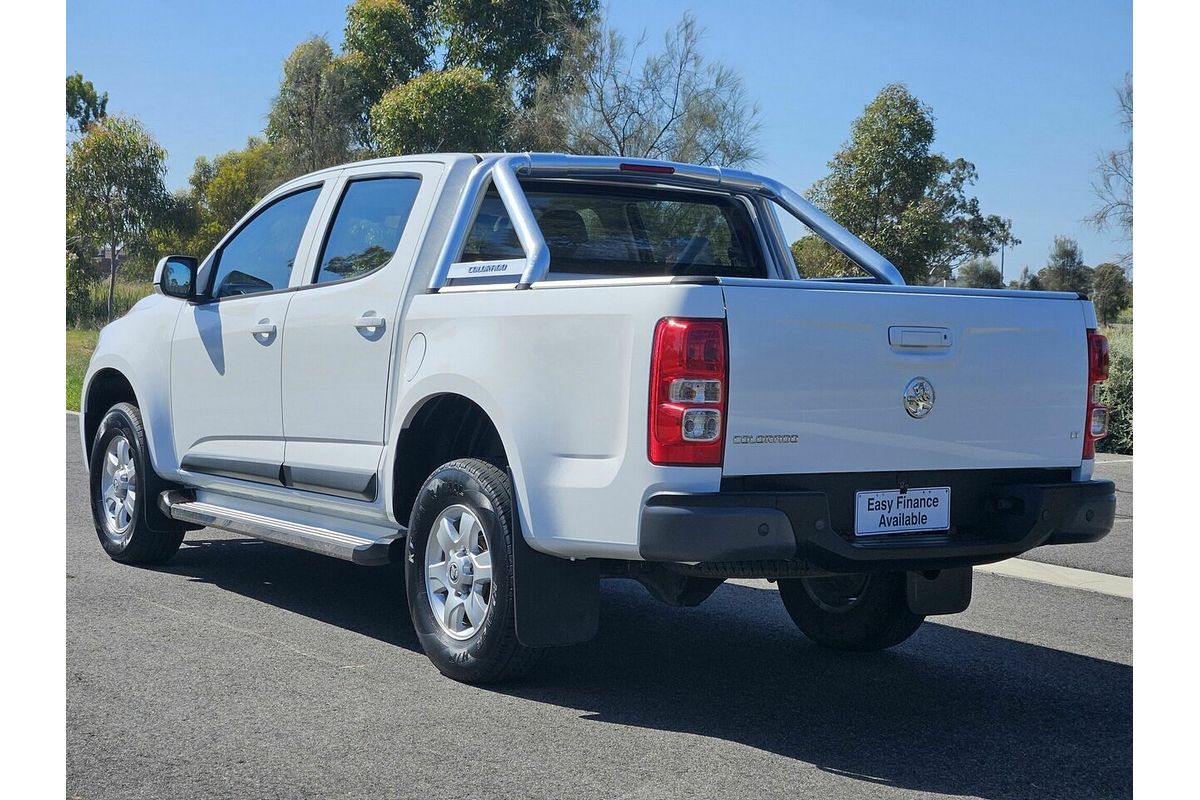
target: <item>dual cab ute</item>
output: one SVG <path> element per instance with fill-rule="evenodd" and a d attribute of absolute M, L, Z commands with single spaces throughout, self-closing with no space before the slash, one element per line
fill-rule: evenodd
<path fill-rule="evenodd" d="M 440 671 L 459 681 L 484 682 L 512 677 L 531 667 L 545 648 L 586 640 L 596 632 L 601 577 L 633 577 L 666 604 L 695 606 L 731 576 L 770 579 L 802 633 L 824 647 L 871 651 L 904 642 L 928 615 L 961 612 L 971 600 L 971 566 L 1004 559 L 1042 545 L 1097 541 L 1110 530 L 1115 506 L 1112 482 L 1092 480 L 1095 442 L 1106 433 L 1107 413 L 1095 394 L 1107 371 L 1107 350 L 1089 301 L 1074 294 L 907 286 L 894 266 L 786 186 L 748 172 L 645 160 L 541 154 L 449 154 L 384 159 L 329 169 L 293 180 L 270 193 L 202 260 L 172 255 L 159 262 L 154 293 L 102 332 L 85 381 L 80 422 L 98 540 L 118 562 L 159 563 L 174 554 L 187 529 L 210 526 L 367 565 L 404 561 L 408 607 L 422 647 Z M 805 223 L 870 277 L 846 280 L 803 279 L 790 254 L 781 218 Z"/>

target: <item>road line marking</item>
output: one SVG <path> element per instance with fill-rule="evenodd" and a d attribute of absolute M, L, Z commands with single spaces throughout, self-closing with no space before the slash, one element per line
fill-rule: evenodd
<path fill-rule="evenodd" d="M 1132 599 L 1133 582 L 1131 578 L 1032 561 L 1024 559 L 1014 558 L 994 564 L 973 567 L 976 571 L 1024 580 L 1091 592 L 1121 598 Z M 764 579 L 728 579 L 727 583 L 759 589 L 775 590 L 775 586 Z"/>
<path fill-rule="evenodd" d="M 1133 599 L 1133 578 L 1112 575 L 1017 558 L 1013 558 L 993 564 L 974 567 L 976 571 L 1069 588 L 1093 592 L 1110 596 Z"/>
<path fill-rule="evenodd" d="M 250 636 L 282 646 L 295 654 L 314 659 L 330 666 L 341 669 L 363 665 L 343 665 L 320 656 L 297 648 L 288 642 L 253 631 L 241 628 L 204 616 L 192 614 L 141 596 L 134 596 L 139 600 L 180 616 L 198 619 L 228 630 Z"/>
<path fill-rule="evenodd" d="M 66 409 L 66 413 L 72 415 L 77 416 L 81 413 L 79 411 L 69 410 L 71 409 Z"/>

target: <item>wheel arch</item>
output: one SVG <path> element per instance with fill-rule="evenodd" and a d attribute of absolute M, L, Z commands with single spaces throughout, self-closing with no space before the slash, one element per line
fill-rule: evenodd
<path fill-rule="evenodd" d="M 80 437 L 85 465 L 90 464 L 90 452 L 100 425 L 107 411 L 119 402 L 128 402 L 139 408 L 147 441 L 150 466 L 158 475 L 169 479 L 177 465 L 175 460 L 165 387 L 156 375 L 152 375 L 150 384 L 146 385 L 139 381 L 137 372 L 130 363 L 108 354 L 102 359 L 97 356 L 85 380 L 80 402 Z"/>
<path fill-rule="evenodd" d="M 407 526 L 415 498 L 424 482 L 437 467 L 454 459 L 473 457 L 491 461 L 503 468 L 509 465 L 512 451 L 507 445 L 496 421 L 480 403 L 468 396 L 452 391 L 442 391 L 428 395 L 410 408 L 396 439 L 391 472 L 391 509 L 400 524 Z"/>
<path fill-rule="evenodd" d="M 102 420 L 107 411 L 120 402 L 127 402 L 140 408 L 140 404 L 132 383 L 122 371 L 112 367 L 105 367 L 96 371 L 85 384 L 80 409 L 85 461 L 90 460 L 90 451 Z"/>

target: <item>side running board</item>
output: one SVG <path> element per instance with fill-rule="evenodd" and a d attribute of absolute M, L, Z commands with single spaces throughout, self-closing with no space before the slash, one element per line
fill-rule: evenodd
<path fill-rule="evenodd" d="M 403 532 L 379 539 L 336 531 L 287 521 L 195 500 L 183 491 L 169 490 L 161 493 L 158 499 L 159 508 L 166 516 L 180 521 L 216 528 L 353 562 L 362 565 L 380 565 L 390 563 L 390 552 L 393 542 L 403 539 Z"/>

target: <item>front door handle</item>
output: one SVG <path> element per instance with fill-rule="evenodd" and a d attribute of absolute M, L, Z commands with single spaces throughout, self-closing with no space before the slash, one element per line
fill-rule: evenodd
<path fill-rule="evenodd" d="M 263 318 L 249 330 L 254 337 L 260 341 L 267 343 L 274 338 L 277 329 L 274 323 L 268 318 Z"/>
<path fill-rule="evenodd" d="M 374 311 L 368 311 L 362 316 L 356 319 L 354 324 L 356 328 L 370 330 L 383 328 L 386 321 L 384 317 L 375 315 Z"/>

